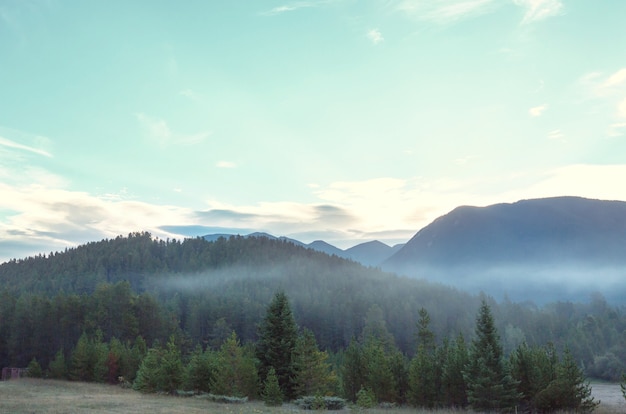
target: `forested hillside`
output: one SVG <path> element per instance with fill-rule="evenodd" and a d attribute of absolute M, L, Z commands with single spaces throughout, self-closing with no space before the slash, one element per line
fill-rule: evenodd
<path fill-rule="evenodd" d="M 216 351 L 228 341 L 233 330 L 241 344 L 255 344 L 259 339 L 258 328 L 274 295 L 282 290 L 289 298 L 298 330 L 309 329 L 321 350 L 327 351 L 338 368 L 349 353 L 367 346 L 366 338 L 374 332 L 388 332 L 387 344 L 403 358 L 413 358 L 418 350 L 418 323 L 424 310 L 428 312 L 430 329 L 437 347 L 455 340 L 460 333 L 468 341 L 474 337 L 475 314 L 481 305 L 481 298 L 443 285 L 401 277 L 286 242 L 260 237 L 220 239 L 212 242 L 201 239 L 178 241 L 154 240 L 148 233 L 138 233 L 93 243 L 58 253 L 0 264 L 0 366 L 25 366 L 35 357 L 44 369 L 54 365 L 60 355 L 70 362 L 81 342 L 109 344 L 115 340 L 128 350 L 163 345 L 173 340 L 183 359 L 190 358 L 195 347 Z M 501 339 L 504 355 L 509 355 L 521 345 L 541 346 L 551 342 L 559 353 L 567 348 L 589 375 L 609 379 L 618 379 L 626 359 L 626 313 L 623 307 L 611 306 L 597 293 L 584 303 L 559 302 L 538 307 L 530 303 L 496 302 L 488 298 Z"/>

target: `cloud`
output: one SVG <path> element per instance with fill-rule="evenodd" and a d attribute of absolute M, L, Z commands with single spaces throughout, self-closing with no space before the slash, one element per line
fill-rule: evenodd
<path fill-rule="evenodd" d="M 626 98 L 619 103 L 617 107 L 618 111 L 618 116 L 625 118 L 626 118 Z"/>
<path fill-rule="evenodd" d="M 216 167 L 221 168 L 231 169 L 237 167 L 236 163 L 229 161 L 219 161 L 216 163 Z"/>
<path fill-rule="evenodd" d="M 438 24 L 443 24 L 452 23 L 466 18 L 473 17 L 484 14 L 493 10 L 499 3 L 494 0 L 447 0 L 433 1 L 411 0 L 401 0 L 392 2 L 395 6 L 395 9 L 404 13 L 413 18 L 421 20 L 431 21 Z"/>
<path fill-rule="evenodd" d="M 620 123 L 614 123 L 610 125 L 609 125 L 607 133 L 608 138 L 609 137 L 616 137 L 623 136 L 626 130 L 626 122 L 622 122 Z"/>
<path fill-rule="evenodd" d="M 550 17 L 558 15 L 562 13 L 563 5 L 560 0 L 514 0 L 515 5 L 522 7 L 526 10 L 521 24 L 528 24 L 543 20 Z"/>
<path fill-rule="evenodd" d="M 160 147 L 167 147 L 171 145 L 193 145 L 202 142 L 213 133 L 206 131 L 186 135 L 173 132 L 165 120 L 153 117 L 143 113 L 136 113 L 135 116 L 146 136 Z"/>
<path fill-rule="evenodd" d="M 626 84 L 626 68 L 622 68 L 608 77 L 603 83 L 602 86 L 604 88 L 611 88 L 625 84 Z"/>
<path fill-rule="evenodd" d="M 317 6 L 315 2 L 305 1 L 300 2 L 295 2 L 275 7 L 260 14 L 270 16 L 298 10 L 304 8 L 309 8 Z"/>
<path fill-rule="evenodd" d="M 6 138 L 0 136 L 0 146 L 5 147 L 11 149 L 16 149 L 22 151 L 24 151 L 51 158 L 52 154 L 44 150 L 19 143 Z"/>
<path fill-rule="evenodd" d="M 547 138 L 551 140 L 564 141 L 564 137 L 565 137 L 563 133 L 560 129 L 557 129 L 550 131 L 547 136 Z"/>
<path fill-rule="evenodd" d="M 542 115 L 544 111 L 548 108 L 547 104 L 543 104 L 538 106 L 530 108 L 528 111 L 529 115 L 533 117 L 538 117 Z"/>
<path fill-rule="evenodd" d="M 384 41 L 384 39 L 381 32 L 377 29 L 373 29 L 369 31 L 368 31 L 367 35 L 368 39 L 373 43 L 371 44 L 377 45 L 382 42 Z"/>

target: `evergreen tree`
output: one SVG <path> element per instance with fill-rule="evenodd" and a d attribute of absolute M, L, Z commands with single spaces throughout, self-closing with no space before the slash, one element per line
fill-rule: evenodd
<path fill-rule="evenodd" d="M 91 342 L 85 332 L 83 332 L 78 341 L 71 357 L 71 371 L 70 373 L 71 379 L 81 381 L 93 381 L 93 351 Z"/>
<path fill-rule="evenodd" d="M 260 326 L 256 352 L 259 363 L 259 376 L 267 378 L 270 368 L 274 367 L 280 388 L 286 398 L 291 400 L 295 395 L 291 379 L 295 374 L 292 362 L 292 356 L 297 338 L 297 328 L 287 296 L 284 292 L 277 292 L 267 309 L 266 314 Z"/>
<path fill-rule="evenodd" d="M 363 346 L 363 355 L 364 365 L 366 369 L 365 385 L 374 395 L 378 402 L 395 402 L 398 396 L 396 379 L 393 373 L 389 356 L 385 351 L 385 344 L 377 340 L 373 339 Z"/>
<path fill-rule="evenodd" d="M 443 366 L 442 375 L 443 405 L 454 407 L 465 407 L 468 403 L 466 390 L 467 388 L 463 374 L 465 368 L 469 360 L 467 347 L 463 335 L 460 333 L 448 348 L 448 353 Z"/>
<path fill-rule="evenodd" d="M 511 354 L 510 359 L 511 373 L 513 377 L 518 383 L 517 389 L 521 395 L 520 402 L 522 409 L 534 409 L 536 400 L 538 393 L 546 388 L 556 377 L 556 370 L 558 361 L 554 347 L 550 344 L 544 348 L 531 347 L 523 343 Z"/>
<path fill-rule="evenodd" d="M 159 348 L 150 348 L 141 363 L 133 384 L 133 389 L 145 393 L 153 393 L 161 390 L 164 388 L 165 380 L 161 368 L 162 350 Z"/>
<path fill-rule="evenodd" d="M 253 357 L 248 351 L 241 346 L 234 330 L 231 335 L 221 347 L 217 355 L 214 379 L 211 385 L 211 392 L 218 394 L 253 398 L 257 396 L 258 376 Z"/>
<path fill-rule="evenodd" d="M 283 402 L 283 395 L 274 369 L 273 367 L 268 370 L 268 375 L 264 383 L 264 388 L 262 397 L 265 405 L 270 406 L 281 406 Z"/>
<path fill-rule="evenodd" d="M 169 339 L 161 359 L 161 365 L 160 369 L 163 380 L 163 384 L 161 390 L 172 395 L 181 386 L 183 377 L 183 370 L 180 351 L 176 344 L 174 334 Z"/>
<path fill-rule="evenodd" d="M 35 378 L 42 378 L 43 376 L 43 372 L 41 366 L 35 357 L 30 362 L 27 367 L 27 373 L 28 377 Z"/>
<path fill-rule="evenodd" d="M 191 390 L 198 392 L 210 392 L 210 385 L 214 380 L 216 372 L 216 357 L 213 351 L 208 349 L 203 352 L 199 344 L 193 352 L 185 369 L 184 380 L 184 389 Z"/>
<path fill-rule="evenodd" d="M 622 374 L 622 380 L 620 384 L 621 389 L 624 399 L 626 399 L 626 374 Z"/>
<path fill-rule="evenodd" d="M 582 369 L 577 365 L 569 350 L 566 349 L 563 356 L 556 369 L 556 377 L 546 388 L 539 392 L 535 400 L 535 405 L 541 412 L 551 412 L 563 410 L 570 410 L 587 413 L 592 411 L 599 405 L 599 401 L 595 401 L 591 393 L 591 386 L 585 380 Z"/>
<path fill-rule="evenodd" d="M 420 318 L 417 325 L 417 341 L 418 345 L 417 352 L 411 361 L 409 369 L 409 391 L 408 400 L 413 406 L 420 407 L 433 408 L 437 402 L 439 391 L 437 387 L 437 360 L 435 357 L 435 337 L 429 326 L 430 321 L 430 317 L 427 311 L 422 307 L 419 312 Z"/>
<path fill-rule="evenodd" d="M 293 367 L 295 374 L 293 379 L 295 396 L 310 396 L 320 394 L 326 394 L 331 388 L 336 379 L 330 368 L 328 361 L 328 354 L 319 350 L 317 344 L 314 334 L 309 329 L 304 329 L 302 334 L 297 339 L 293 355 Z"/>
<path fill-rule="evenodd" d="M 353 338 L 343 355 L 343 363 L 341 366 L 341 380 L 344 397 L 352 402 L 356 402 L 357 398 L 357 394 L 363 387 L 366 382 L 366 369 L 364 366 L 364 361 L 360 344 Z"/>
<path fill-rule="evenodd" d="M 67 379 L 68 372 L 67 365 L 63 349 L 60 349 L 55 355 L 54 359 L 50 363 L 48 369 L 50 378 L 57 379 Z"/>
<path fill-rule="evenodd" d="M 467 387 L 468 402 L 472 409 L 481 411 L 500 412 L 511 411 L 517 403 L 520 396 L 516 388 L 517 382 L 510 376 L 508 367 L 503 358 L 503 353 L 498 334 L 490 308 L 487 303 L 483 300 L 476 319 L 475 338 L 472 342 L 470 349 L 469 362 L 464 373 L 464 377 Z"/>

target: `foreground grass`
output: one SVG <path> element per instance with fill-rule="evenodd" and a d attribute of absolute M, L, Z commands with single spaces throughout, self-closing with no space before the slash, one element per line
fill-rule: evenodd
<path fill-rule="evenodd" d="M 48 413 L 52 414 L 81 413 L 99 414 L 110 413 L 148 414 L 182 413 L 250 414 L 306 412 L 292 405 L 285 405 L 281 407 L 265 407 L 262 402 L 249 402 L 245 404 L 222 404 L 195 398 L 182 398 L 159 395 L 148 395 L 115 386 L 98 384 L 50 380 L 23 379 L 11 381 L 0 382 L 0 413 L 25 414 Z M 415 413 L 431 413 L 431 411 L 418 410 L 410 408 L 398 408 L 394 409 L 367 409 L 366 414 Z M 618 406 L 604 404 L 596 410 L 595 414 L 610 414 L 625 413 L 624 406 Z M 465 411 L 441 410 L 437 414 L 458 414 Z"/>

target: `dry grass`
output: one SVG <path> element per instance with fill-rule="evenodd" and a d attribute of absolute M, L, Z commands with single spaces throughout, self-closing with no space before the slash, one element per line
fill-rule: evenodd
<path fill-rule="evenodd" d="M 181 398 L 157 395 L 145 395 L 132 390 L 108 385 L 50 380 L 24 379 L 20 380 L 0 382 L 0 413 L 24 414 L 48 413 L 53 414 L 90 413 L 95 414 L 114 413 L 144 414 L 187 413 L 244 414 L 284 413 L 305 412 L 291 405 L 280 407 L 266 407 L 260 402 L 251 402 L 244 404 L 221 404 L 195 398 Z M 595 414 L 614 414 L 626 412 L 626 406 L 619 390 L 619 385 L 612 384 L 597 388 L 604 404 L 596 410 Z M 367 409 L 368 414 L 406 414 L 411 413 L 420 414 L 433 413 L 430 411 L 418 410 L 410 408 L 397 408 L 393 409 Z M 468 413 L 467 411 L 441 410 L 437 414 L 451 414 Z M 618 392 L 620 398 L 614 398 Z"/>

